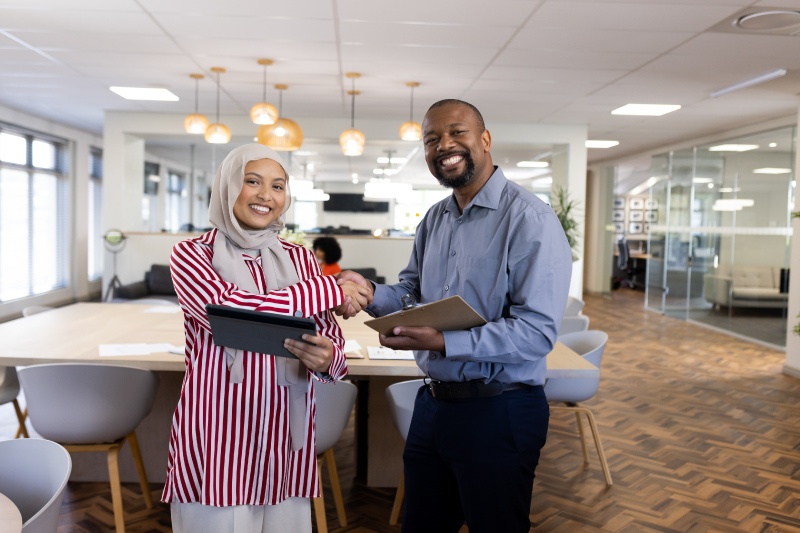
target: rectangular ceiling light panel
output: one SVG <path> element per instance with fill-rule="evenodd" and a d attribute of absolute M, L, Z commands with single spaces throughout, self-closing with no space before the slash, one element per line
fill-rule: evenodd
<path fill-rule="evenodd" d="M 738 152 L 742 152 L 757 149 L 759 148 L 759 145 L 742 144 L 722 144 L 724 145 L 719 145 L 708 148 L 709 151 L 721 151 Z"/>
<path fill-rule="evenodd" d="M 754 169 L 753 173 L 758 174 L 786 174 L 791 172 L 791 169 L 787 168 L 772 168 L 769 167 L 765 168 Z"/>
<path fill-rule="evenodd" d="M 600 149 L 610 148 L 619 145 L 619 141 L 607 140 L 587 140 L 584 145 L 588 148 L 602 148 Z"/>
<path fill-rule="evenodd" d="M 523 168 L 545 168 L 549 167 L 549 163 L 544 161 L 519 161 L 516 166 Z"/>
<path fill-rule="evenodd" d="M 612 111 L 612 114 L 617 115 L 628 115 L 651 116 L 661 116 L 677 110 L 682 106 L 678 105 L 642 104 L 628 104 Z"/>
<path fill-rule="evenodd" d="M 170 101 L 179 101 L 179 97 L 168 90 L 164 88 L 148 88 L 124 87 L 110 86 L 110 90 L 128 100 Z"/>

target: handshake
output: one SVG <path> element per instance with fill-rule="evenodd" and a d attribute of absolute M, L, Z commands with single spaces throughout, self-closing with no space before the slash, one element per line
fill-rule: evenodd
<path fill-rule="evenodd" d="M 342 289 L 344 293 L 344 300 L 342 304 L 334 309 L 335 314 L 346 319 L 353 317 L 360 311 L 366 308 L 373 300 L 373 285 L 358 273 L 351 271 L 344 271 L 336 275 L 337 283 Z"/>

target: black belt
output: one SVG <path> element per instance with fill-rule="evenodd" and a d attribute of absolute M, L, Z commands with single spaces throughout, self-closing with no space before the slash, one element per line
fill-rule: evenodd
<path fill-rule="evenodd" d="M 445 382 L 432 380 L 427 386 L 432 396 L 437 399 L 442 400 L 448 400 L 490 397 L 499 395 L 506 391 L 525 388 L 529 388 L 527 384 L 517 383 L 505 384 L 493 381 L 488 383 L 480 381 L 456 382 Z"/>

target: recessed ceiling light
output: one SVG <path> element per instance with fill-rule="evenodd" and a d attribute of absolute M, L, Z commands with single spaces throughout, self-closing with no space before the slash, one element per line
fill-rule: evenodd
<path fill-rule="evenodd" d="M 354 184 L 358 184 L 359 181 L 357 177 L 353 177 L 355 178 L 352 178 L 352 183 Z"/>
<path fill-rule="evenodd" d="M 312 156 L 317 155 L 317 152 L 309 151 L 304 151 L 299 150 L 292 152 L 295 156 Z"/>
<path fill-rule="evenodd" d="M 792 169 L 786 168 L 772 168 L 769 167 L 765 168 L 761 168 L 753 170 L 753 173 L 758 174 L 783 174 L 790 173 Z"/>
<path fill-rule="evenodd" d="M 584 145 L 588 148 L 608 148 L 619 145 L 619 141 L 605 140 L 587 140 Z"/>
<path fill-rule="evenodd" d="M 396 164 L 402 164 L 406 162 L 406 158 L 394 157 L 391 158 L 391 163 Z M 389 158 L 385 156 L 382 156 L 377 158 L 377 162 L 380 164 L 388 164 L 389 162 Z"/>
<path fill-rule="evenodd" d="M 721 188 L 720 187 L 719 192 L 724 193 L 738 192 L 741 191 L 741 188 L 733 188 L 727 187 L 729 188 Z"/>
<path fill-rule="evenodd" d="M 254 137 L 253 140 L 255 142 L 259 141 L 258 140 L 258 137 Z"/>
<path fill-rule="evenodd" d="M 716 205 L 740 205 L 746 207 L 750 207 L 754 205 L 754 199 L 717 199 L 715 202 Z"/>
<path fill-rule="evenodd" d="M 549 163 L 545 161 L 521 161 L 516 164 L 517 167 L 526 168 L 545 168 L 549 167 Z"/>
<path fill-rule="evenodd" d="M 769 145 L 767 145 L 771 148 L 777 147 L 777 143 L 776 143 L 772 142 L 774 143 L 769 143 Z"/>
<path fill-rule="evenodd" d="M 714 184 L 712 183 L 708 183 L 708 185 L 707 185 L 709 189 L 713 189 L 714 188 Z"/>
<path fill-rule="evenodd" d="M 630 115 L 653 116 L 661 116 L 677 110 L 682 106 L 678 105 L 642 104 L 628 104 L 612 111 L 612 114 L 617 115 Z"/>
<path fill-rule="evenodd" d="M 707 148 L 710 151 L 719 151 L 740 152 L 758 149 L 760 145 L 740 144 L 724 144 Z"/>
<path fill-rule="evenodd" d="M 692 179 L 694 183 L 710 183 L 714 181 L 712 178 L 696 177 Z"/>
<path fill-rule="evenodd" d="M 167 89 L 163 88 L 148 88 L 124 87 L 110 86 L 110 90 L 126 99 L 131 100 L 169 101 L 179 101 L 179 97 L 174 94 Z"/>

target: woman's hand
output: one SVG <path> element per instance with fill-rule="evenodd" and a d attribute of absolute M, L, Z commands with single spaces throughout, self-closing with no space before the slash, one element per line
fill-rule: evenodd
<path fill-rule="evenodd" d="M 355 312 L 351 314 L 353 315 L 365 308 L 372 301 L 372 291 L 368 288 L 351 281 L 346 281 L 340 285 L 344 293 L 345 299 L 342 306 L 348 304 Z"/>
<path fill-rule="evenodd" d="M 364 290 L 359 290 L 359 294 L 367 298 L 367 304 L 360 307 L 360 309 L 356 309 L 347 298 L 347 294 L 345 294 L 345 301 L 338 307 L 334 310 L 336 315 L 342 316 L 345 320 L 357 314 L 357 312 L 373 302 L 373 288 L 372 284 L 360 275 L 352 271 L 344 271 L 337 275 L 337 282 L 339 286 L 343 286 L 349 283 L 354 283 Z"/>
<path fill-rule="evenodd" d="M 284 343 L 284 347 L 300 359 L 307 368 L 313 371 L 323 373 L 327 373 L 331 367 L 333 354 L 333 343 L 326 337 L 319 335 L 312 335 L 304 334 L 301 338 L 311 344 L 291 339 L 285 339 Z"/>

